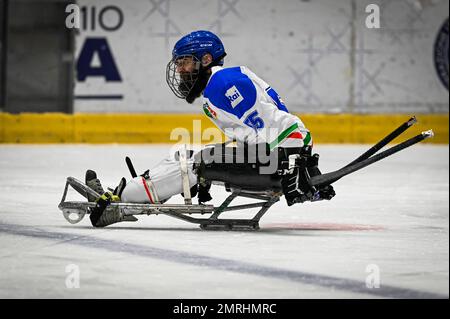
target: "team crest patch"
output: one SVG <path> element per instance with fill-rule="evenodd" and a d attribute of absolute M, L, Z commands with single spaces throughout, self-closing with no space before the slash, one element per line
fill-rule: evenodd
<path fill-rule="evenodd" d="M 449 21 L 448 17 L 440 29 L 440 30 L 437 36 L 434 46 L 434 62 L 436 70 L 441 81 L 446 88 L 449 89 Z"/>
<path fill-rule="evenodd" d="M 212 118 L 217 119 L 217 113 L 213 110 L 212 110 L 208 104 L 208 103 L 205 102 L 203 105 L 203 109 L 205 114 L 209 117 Z"/>
<path fill-rule="evenodd" d="M 230 101 L 232 108 L 235 108 L 238 104 L 244 100 L 241 93 L 240 93 L 236 87 L 237 86 L 233 86 L 225 92 L 227 93 L 225 94 L 229 101 Z"/>

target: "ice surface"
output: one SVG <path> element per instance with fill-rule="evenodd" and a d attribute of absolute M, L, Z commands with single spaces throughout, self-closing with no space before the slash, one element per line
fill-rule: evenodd
<path fill-rule="evenodd" d="M 152 167 L 169 153 L 170 145 L 130 145 L 0 145 L 0 298 L 289 298 L 449 298 L 449 146 L 417 145 L 338 181 L 335 185 L 337 195 L 332 201 L 301 204 L 288 207 L 283 199 L 271 208 L 261 221 L 261 231 L 203 231 L 198 226 L 164 216 L 141 216 L 137 223 L 122 223 L 102 229 L 93 229 L 88 218 L 76 225 L 68 224 L 57 207 L 62 195 L 66 177 L 73 176 L 82 180 L 87 167 L 96 170 L 104 186 L 115 187 L 122 176 L 130 177 L 123 158 L 130 155 L 138 172 Z M 363 146 L 318 145 L 314 150 L 321 155 L 320 166 L 324 173 L 345 165 L 369 147 Z M 80 288 L 67 288 L 66 281 L 75 274 L 68 266 L 74 264 L 79 268 Z M 227 195 L 222 187 L 213 186 L 214 204 L 219 204 Z M 377 275 L 379 270 L 380 288 L 368 288 L 365 282 Z M 175 196 L 167 203 L 182 203 L 182 196 Z"/>

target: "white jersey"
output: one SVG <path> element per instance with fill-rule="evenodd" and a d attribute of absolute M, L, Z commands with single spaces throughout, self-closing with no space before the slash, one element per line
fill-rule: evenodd
<path fill-rule="evenodd" d="M 203 108 L 205 113 L 217 127 L 223 131 L 226 136 L 239 142 L 251 144 L 262 143 L 268 143 L 271 149 L 278 146 L 289 147 L 301 147 L 305 145 L 312 145 L 311 135 L 302 122 L 298 117 L 289 113 L 286 107 L 274 89 L 244 66 L 228 68 L 216 67 L 211 68 L 212 74 L 204 91 L 203 96 L 204 101 Z"/>

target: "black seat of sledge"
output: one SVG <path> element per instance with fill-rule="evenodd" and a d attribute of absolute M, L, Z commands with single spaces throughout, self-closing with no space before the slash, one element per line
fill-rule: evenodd
<path fill-rule="evenodd" d="M 310 154 L 311 150 L 309 147 L 303 149 L 299 148 L 276 148 L 270 152 L 267 144 L 261 144 L 251 147 L 246 145 L 234 147 L 229 147 L 224 144 L 217 144 L 212 147 L 204 149 L 195 156 L 196 167 L 199 176 L 209 181 L 222 182 L 227 189 L 236 188 L 253 191 L 274 191 L 278 192 L 282 190 L 280 168 L 287 167 L 288 157 L 292 154 Z"/>

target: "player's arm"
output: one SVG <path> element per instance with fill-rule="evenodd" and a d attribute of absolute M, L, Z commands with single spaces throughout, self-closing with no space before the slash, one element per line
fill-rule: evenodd
<path fill-rule="evenodd" d="M 257 93 L 256 88 L 250 79 L 247 76 L 243 75 L 238 78 L 227 81 L 215 80 L 219 83 L 215 89 L 207 92 L 206 96 L 210 107 L 213 108 L 216 117 L 214 122 L 224 131 L 226 135 L 230 137 L 225 130 L 231 130 L 236 139 L 241 140 L 246 140 L 256 136 L 258 130 L 264 128 L 265 124 L 259 115 L 255 107 L 257 103 Z"/>

